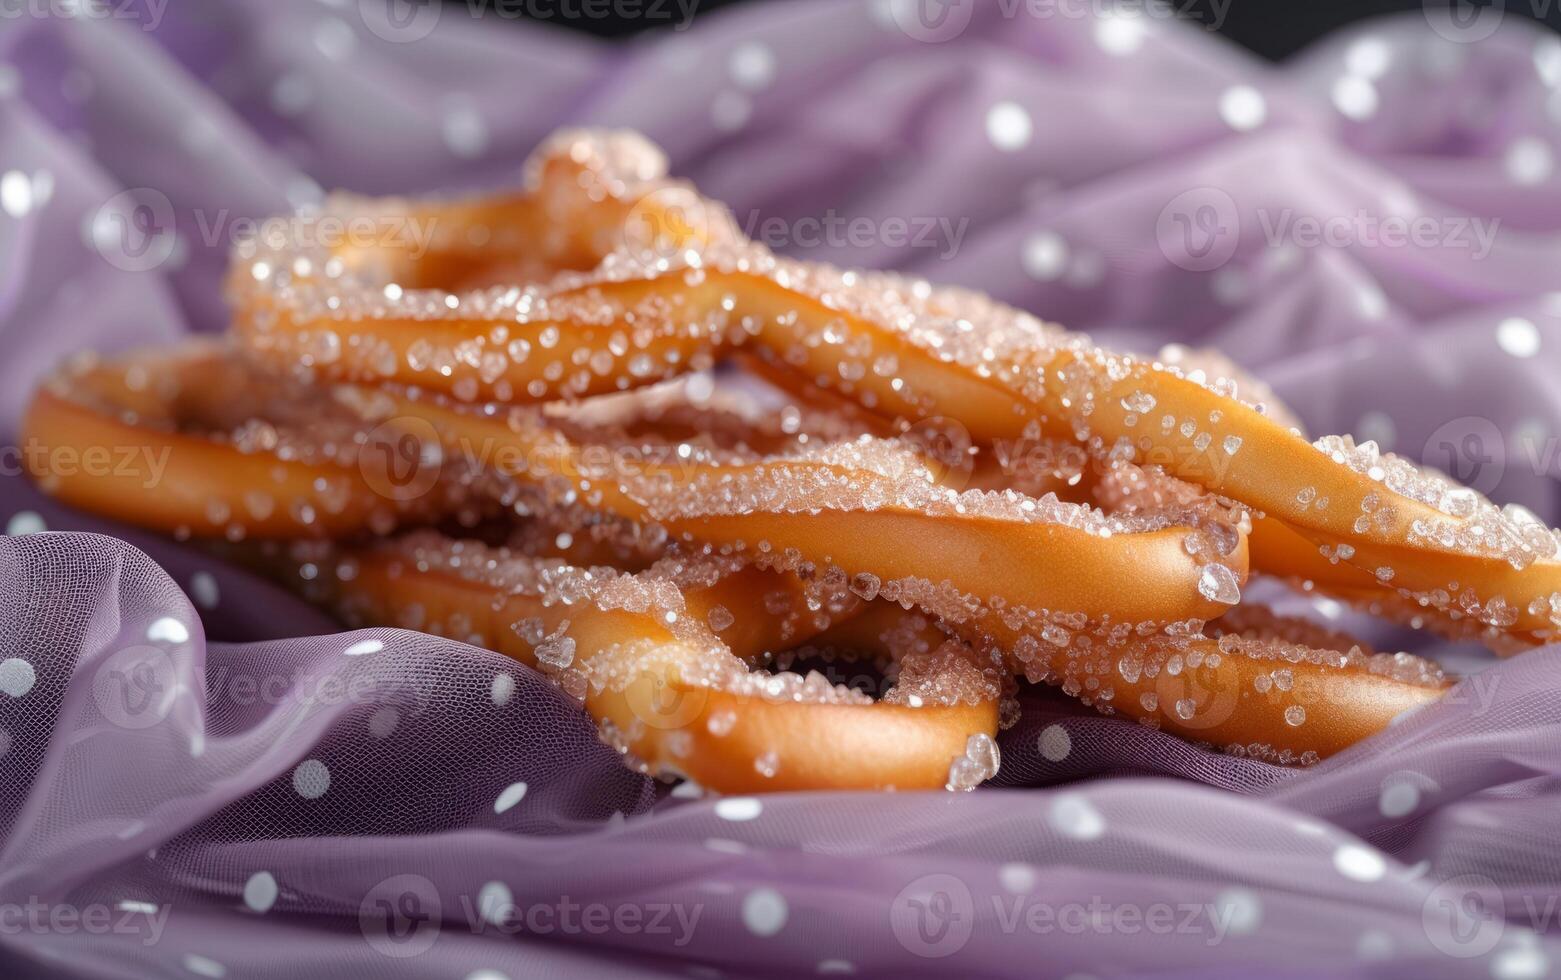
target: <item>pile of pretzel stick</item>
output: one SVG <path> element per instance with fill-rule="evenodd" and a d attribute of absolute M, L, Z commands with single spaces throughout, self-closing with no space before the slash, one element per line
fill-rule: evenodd
<path fill-rule="evenodd" d="M 270 221 L 236 247 L 227 285 L 234 316 L 228 335 L 164 350 L 75 358 L 39 387 L 23 435 L 45 447 L 147 446 L 167 462 L 154 486 L 137 473 L 37 468 L 36 481 L 64 503 L 190 540 L 279 577 L 355 626 L 388 625 L 431 632 L 502 652 L 535 667 L 576 700 L 632 766 L 722 792 L 846 788 L 970 790 L 998 772 L 997 732 L 1018 720 L 1024 685 L 1049 684 L 1095 708 L 1234 754 L 1286 765 L 1311 765 L 1443 695 L 1450 683 L 1437 666 L 1241 600 L 1254 574 L 1507 655 L 1554 640 L 1561 627 L 1561 536 L 1532 517 L 1346 435 L 1310 441 L 1270 391 L 1218 354 L 1171 348 L 1152 358 L 1121 355 L 979 294 L 881 272 L 849 271 L 779 256 L 742 236 L 727 210 L 668 177 L 664 154 L 632 133 L 576 131 L 557 134 L 530 159 L 518 194 L 450 202 L 332 196 L 318 211 Z M 879 681 L 847 685 L 829 676 L 842 663 Z"/>

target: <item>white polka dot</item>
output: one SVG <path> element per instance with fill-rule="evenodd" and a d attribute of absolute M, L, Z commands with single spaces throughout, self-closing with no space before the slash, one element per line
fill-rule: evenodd
<path fill-rule="evenodd" d="M 1356 291 L 1356 299 L 1357 309 L 1364 318 L 1373 321 L 1382 319 L 1388 311 L 1388 301 L 1386 296 L 1380 288 L 1374 283 L 1362 283 Z"/>
<path fill-rule="evenodd" d="M 1061 277 L 1067 268 L 1069 253 L 1067 242 L 1061 235 L 1052 231 L 1041 231 L 1028 236 L 1023 243 L 1022 264 L 1027 274 L 1040 281 L 1053 281 Z"/>
<path fill-rule="evenodd" d="M 1374 115 L 1379 105 L 1379 98 L 1376 88 L 1369 79 L 1356 75 L 1343 75 L 1334 83 L 1331 94 L 1334 105 L 1341 113 L 1352 120 L 1361 121 Z"/>
<path fill-rule="evenodd" d="M 135 914 L 156 915 L 159 911 L 159 906 L 155 903 L 139 900 L 127 899 L 119 901 L 116 905 L 117 910 Z"/>
<path fill-rule="evenodd" d="M 353 643 L 342 652 L 346 656 L 361 656 L 379 652 L 384 649 L 383 641 L 376 639 L 366 639 Z"/>
<path fill-rule="evenodd" d="M 33 209 L 34 199 L 32 181 L 23 171 L 11 170 L 0 176 L 0 208 L 15 219 L 24 217 Z"/>
<path fill-rule="evenodd" d="M 368 726 L 371 734 L 374 738 L 382 740 L 392 735 L 399 724 L 400 716 L 399 711 L 396 707 L 387 705 L 379 708 L 371 715 Z"/>
<path fill-rule="evenodd" d="M 1029 865 L 1017 862 L 1004 864 L 999 870 L 999 880 L 1003 888 L 1011 893 L 1020 894 L 1031 892 L 1037 883 L 1037 876 L 1035 870 Z"/>
<path fill-rule="evenodd" d="M 1364 845 L 1343 844 L 1334 852 L 1333 861 L 1336 870 L 1345 877 L 1355 881 L 1366 883 L 1380 880 L 1386 872 L 1386 861 L 1380 853 Z"/>
<path fill-rule="evenodd" d="M 466 976 L 465 980 L 510 980 L 509 976 L 497 970 L 484 968 L 471 973 Z"/>
<path fill-rule="evenodd" d="M 1504 950 L 1493 957 L 1491 965 L 1491 974 L 1494 980 L 1541 980 L 1549 975 L 1549 959 L 1542 949 L 1536 945 L 1527 945 Z"/>
<path fill-rule="evenodd" d="M 246 881 L 243 891 L 243 900 L 246 907 L 257 913 L 265 913 L 273 907 L 278 897 L 279 889 L 275 878 L 269 871 L 260 871 L 251 875 Z"/>
<path fill-rule="evenodd" d="M 36 673 L 32 664 L 20 658 L 9 658 L 0 663 L 0 691 L 14 698 L 23 697 L 31 691 L 36 682 Z"/>
<path fill-rule="evenodd" d="M 503 924 L 513 913 L 514 899 L 510 888 L 501 881 L 490 881 L 480 888 L 477 902 L 479 914 L 484 921 L 497 925 Z"/>
<path fill-rule="evenodd" d="M 1052 724 L 1045 728 L 1041 733 L 1038 740 L 1039 751 L 1044 758 L 1053 762 L 1060 762 L 1067 758 L 1071 751 L 1071 737 L 1065 727 L 1059 724 Z"/>
<path fill-rule="evenodd" d="M 1250 934 L 1258 928 L 1262 920 L 1262 906 L 1259 897 L 1248 889 L 1236 887 L 1221 891 L 1215 898 L 1215 909 L 1220 921 L 1224 923 L 1229 934 L 1238 935 Z"/>
<path fill-rule="evenodd" d="M 1533 55 L 1533 61 L 1536 72 L 1546 86 L 1554 88 L 1561 85 L 1561 41 L 1552 36 L 1544 36 L 1537 42 Z"/>
<path fill-rule="evenodd" d="M 697 799 L 702 798 L 704 791 L 700 784 L 691 779 L 684 779 L 672 789 L 669 795 L 674 798 L 683 799 Z"/>
<path fill-rule="evenodd" d="M 1064 280 L 1070 285 L 1079 288 L 1087 288 L 1098 284 L 1105 275 L 1105 260 L 1098 252 L 1082 250 L 1075 253 Z"/>
<path fill-rule="evenodd" d="M 746 126 L 752 112 L 752 104 L 746 95 L 736 91 L 723 91 L 716 96 L 711 108 L 711 117 L 713 125 L 719 130 L 726 132 L 734 132 Z"/>
<path fill-rule="evenodd" d="M 1106 52 L 1115 55 L 1127 55 L 1136 52 L 1141 46 L 1147 32 L 1143 23 L 1136 14 L 1124 12 L 1110 12 L 1097 20 L 1094 31 L 1095 42 Z"/>
<path fill-rule="evenodd" d="M 321 797 L 328 791 L 331 780 L 330 772 L 324 763 L 316 759 L 307 759 L 296 767 L 292 775 L 293 787 L 300 796 L 309 799 L 316 799 Z"/>
<path fill-rule="evenodd" d="M 490 686 L 490 699 L 495 706 L 502 707 L 509 702 L 516 688 L 516 682 L 513 675 L 502 672 L 495 675 Z"/>
<path fill-rule="evenodd" d="M 1049 815 L 1053 827 L 1065 835 L 1080 840 L 1092 840 L 1101 837 L 1105 829 L 1105 819 L 1086 798 L 1074 793 L 1063 793 L 1054 800 Z"/>
<path fill-rule="evenodd" d="M 527 793 L 529 786 L 524 782 L 516 782 L 506 787 L 497 797 L 494 804 L 495 813 L 502 814 L 513 808 L 521 802 Z"/>
<path fill-rule="evenodd" d="M 1340 618 L 1345 613 L 1345 606 L 1337 600 L 1324 596 L 1314 596 L 1312 600 L 1313 607 L 1319 614 L 1328 619 L 1332 620 Z"/>
<path fill-rule="evenodd" d="M 839 959 L 821 960 L 816 967 L 818 974 L 831 975 L 848 975 L 856 973 L 856 968 L 850 961 Z"/>
<path fill-rule="evenodd" d="M 294 73 L 287 73 L 277 78 L 270 89 L 270 102 L 272 109 L 280 115 L 290 117 L 299 115 L 312 105 L 316 96 L 313 85 L 307 77 Z"/>
<path fill-rule="evenodd" d="M 146 634 L 148 639 L 176 644 L 184 643 L 189 639 L 190 635 L 188 628 L 184 623 L 174 617 L 162 617 L 153 622 L 148 628 Z"/>
<path fill-rule="evenodd" d="M 190 953 L 183 956 L 183 965 L 187 971 L 198 976 L 210 978 L 223 978 L 226 974 L 226 969 L 224 965 L 214 959 L 198 954 Z"/>
<path fill-rule="evenodd" d="M 715 814 L 722 819 L 735 822 L 749 821 L 758 817 L 762 811 L 762 804 L 758 799 L 750 797 L 728 797 L 718 800 L 714 807 Z"/>
<path fill-rule="evenodd" d="M 220 601 L 220 590 L 217 580 L 211 573 L 204 571 L 197 571 L 192 576 L 190 583 L 190 589 L 191 597 L 198 606 L 205 609 L 214 609 Z"/>
<path fill-rule="evenodd" d="M 998 149 L 1010 152 L 1020 150 L 1029 143 L 1033 134 L 1033 123 L 1029 114 L 1023 107 L 1013 101 L 1002 101 L 992 106 L 987 113 L 985 123 L 988 137 Z"/>
<path fill-rule="evenodd" d="M 324 198 L 324 191 L 320 184 L 306 175 L 298 175 L 288 180 L 284 188 L 284 193 L 290 205 L 301 210 L 321 204 Z"/>
<path fill-rule="evenodd" d="M 1391 52 L 1387 44 L 1379 38 L 1371 37 L 1364 37 L 1351 44 L 1346 53 L 1345 58 L 1346 67 L 1351 74 L 1370 79 L 1378 78 L 1385 74 L 1391 62 Z"/>
<path fill-rule="evenodd" d="M 1265 97 L 1255 88 L 1248 85 L 1238 85 L 1225 90 L 1220 97 L 1219 110 L 1221 118 L 1233 129 L 1239 131 L 1249 131 L 1258 127 L 1266 120 L 1267 107 Z"/>
<path fill-rule="evenodd" d="M 1547 451 L 1551 438 L 1549 427 L 1543 419 L 1531 417 L 1519 422 L 1513 429 L 1513 440 L 1518 444 L 1529 459 L 1544 459 L 1543 453 Z M 1509 514 L 1525 523 L 1548 523 L 1540 520 L 1533 512 L 1514 504 L 1508 504 L 1503 507 Z"/>
<path fill-rule="evenodd" d="M 18 512 L 11 517 L 8 523 L 6 533 L 13 536 L 20 536 L 42 532 L 47 530 L 47 526 L 42 516 L 32 510 Z"/>
<path fill-rule="evenodd" d="M 1512 317 L 1504 320 L 1497 326 L 1496 339 L 1501 349 L 1513 357 L 1524 358 L 1532 357 L 1539 352 L 1541 340 L 1538 329 L 1532 321 L 1519 317 Z"/>
<path fill-rule="evenodd" d="M 458 101 L 447 107 L 442 122 L 442 135 L 447 148 L 455 155 L 464 159 L 478 158 L 485 152 L 489 144 L 489 131 L 486 121 L 475 106 Z"/>
<path fill-rule="evenodd" d="M 1379 808 L 1384 817 L 1397 818 L 1410 814 L 1418 807 L 1420 800 L 1420 790 L 1414 783 L 1402 779 L 1386 782 L 1382 786 L 1379 801 Z"/>
<path fill-rule="evenodd" d="M 758 90 L 769 87 L 775 79 L 776 69 L 775 57 L 771 49 L 761 42 L 751 41 L 739 45 L 732 53 L 729 60 L 729 70 L 734 80 L 745 89 Z"/>
<path fill-rule="evenodd" d="M 704 845 L 707 849 L 720 853 L 739 855 L 748 853 L 749 848 L 741 842 L 723 838 L 709 838 L 704 841 Z"/>
<path fill-rule="evenodd" d="M 1211 290 L 1218 301 L 1227 306 L 1239 306 L 1249 298 L 1251 290 L 1250 280 L 1246 271 L 1238 266 L 1232 265 L 1221 268 L 1213 273 L 1210 282 Z"/>
<path fill-rule="evenodd" d="M 354 31 L 345 21 L 333 17 L 319 22 L 313 34 L 313 40 L 316 48 L 327 58 L 342 59 L 351 54 L 356 47 L 358 39 Z"/>
<path fill-rule="evenodd" d="M 1390 935 L 1380 930 L 1368 930 L 1361 934 L 1357 941 L 1356 948 L 1357 955 L 1363 960 L 1374 961 L 1386 960 L 1392 957 L 1395 951 L 1395 943 Z"/>
<path fill-rule="evenodd" d="M 741 913 L 744 924 L 754 934 L 761 937 L 771 937 L 780 932 L 785 926 L 788 915 L 788 907 L 784 897 L 772 888 L 760 888 L 749 893 L 743 900 Z"/>
<path fill-rule="evenodd" d="M 1505 158 L 1505 169 L 1508 176 L 1514 183 L 1526 186 L 1538 185 L 1546 181 L 1553 173 L 1555 164 L 1553 150 L 1547 142 L 1535 136 L 1527 136 L 1514 140 L 1508 149 Z"/>
<path fill-rule="evenodd" d="M 1391 416 L 1379 411 L 1369 411 L 1362 416 L 1356 427 L 1356 432 L 1361 441 L 1374 441 L 1383 450 L 1391 449 L 1396 441 L 1396 425 Z"/>

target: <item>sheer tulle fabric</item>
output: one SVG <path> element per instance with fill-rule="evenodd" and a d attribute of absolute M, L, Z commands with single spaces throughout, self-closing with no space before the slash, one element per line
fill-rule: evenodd
<path fill-rule="evenodd" d="M 1444 701 L 1304 773 L 1210 754 L 1165 735 L 1040 697 L 1003 741 L 1001 785 L 975 793 L 690 800 L 626 771 L 566 697 L 513 660 L 398 630 L 338 634 L 324 617 L 257 579 L 142 534 L 59 511 L 9 475 L 0 487 L 10 530 L 108 530 L 0 542 L 0 901 L 24 927 L 0 935 L 8 974 L 296 976 L 330 967 L 348 976 L 523 976 L 569 968 L 600 973 L 859 974 L 1048 974 L 1541 976 L 1561 950 L 1554 942 L 1557 683 L 1561 665 L 1550 648 L 1497 664 L 1465 649 L 1431 649 L 1473 676 Z M 524 153 L 559 123 L 633 124 L 670 149 L 675 165 L 764 236 L 763 215 L 787 219 L 788 251 L 975 286 L 1120 347 L 1214 344 L 1263 375 L 1315 432 L 1356 431 L 1555 521 L 1558 323 L 1552 298 L 1561 194 L 1543 161 L 1555 43 L 1514 22 L 1475 45 L 1417 18 L 1364 28 L 1274 70 L 1167 19 L 1006 18 L 996 4 L 947 41 L 914 37 L 883 3 L 774 3 L 614 50 L 541 28 L 505 30 L 447 13 L 412 43 L 359 5 L 230 2 L 10 22 L 0 124 L 4 338 L 0 417 L 8 432 L 40 371 L 70 350 L 147 344 L 224 325 L 218 289 L 234 224 L 310 200 L 319 184 L 376 193 L 509 184 Z M 1192 271 L 1159 220 L 1180 194 L 1205 189 L 1240 231 L 1223 266 Z M 1311 248 L 1299 220 L 1403 212 L 1434 218 L 1435 239 L 1391 245 L 1364 221 L 1342 227 L 1343 248 Z M 884 233 L 853 245 L 795 219 L 866 216 Z M 116 238 L 127 202 L 150 203 L 150 238 Z M 48 924 L 56 909 L 103 910 L 108 926 Z M 890 238 L 890 218 L 910 219 L 922 237 Z"/>

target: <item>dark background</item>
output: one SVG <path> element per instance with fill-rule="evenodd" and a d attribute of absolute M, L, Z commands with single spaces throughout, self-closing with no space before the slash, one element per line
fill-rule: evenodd
<path fill-rule="evenodd" d="M 1456 3 L 1470 7 L 1501 6 L 1509 16 L 1523 16 L 1548 22 L 1550 26 L 1561 31 L 1561 0 L 1231 0 L 1218 32 L 1266 57 L 1277 60 L 1295 52 L 1313 40 L 1345 24 L 1370 17 Z M 563 8 L 577 9 L 578 4 L 551 2 L 526 3 L 521 0 L 444 0 L 448 3 L 466 3 L 475 9 L 489 11 L 490 18 L 501 23 L 513 22 L 528 9 L 546 9 L 550 21 L 598 35 L 621 37 L 649 28 L 649 21 L 618 16 L 567 17 Z M 1172 8 L 1203 24 L 1215 23 L 1216 4 L 1203 0 L 1168 0 Z M 754 0 L 700 0 L 696 16 Z M 494 7 L 504 8 L 505 17 L 493 16 Z M 654 22 L 659 28 L 667 25 L 664 17 Z"/>

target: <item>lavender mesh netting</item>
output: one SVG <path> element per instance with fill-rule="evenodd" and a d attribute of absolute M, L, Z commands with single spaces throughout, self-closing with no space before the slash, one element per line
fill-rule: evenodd
<path fill-rule="evenodd" d="M 1561 656 L 1544 649 L 1499 664 L 1465 647 L 1430 650 L 1472 676 L 1446 700 L 1304 773 L 1221 756 L 1037 693 L 1004 740 L 999 786 L 968 795 L 806 795 L 700 801 L 625 770 L 572 703 L 527 668 L 488 652 L 400 630 L 347 633 L 276 588 L 188 549 L 56 508 L 14 475 L 25 446 L 9 448 L 0 509 L 13 533 L 70 530 L 0 539 L 0 973 L 13 977 L 522 977 L 552 974 L 792 975 L 802 973 L 1215 977 L 1545 977 L 1559 955 Z M 120 4 L 0 21 L 0 252 L 4 265 L 0 420 L 11 433 L 38 372 L 69 351 L 153 343 L 225 323 L 218 287 L 227 244 L 247 220 L 311 201 L 322 184 L 382 193 L 510 184 L 524 152 L 562 122 L 640 127 L 761 239 L 778 217 L 792 251 L 976 286 L 1124 348 L 1210 343 L 1261 372 L 1318 432 L 1352 431 L 1433 463 L 1556 524 L 1561 382 L 1557 382 L 1561 190 L 1553 169 L 1561 42 L 1523 24 L 1414 18 L 1360 28 L 1274 70 L 1165 17 L 1006 16 L 1003 5 L 961 5 L 935 26 L 884 3 L 774 2 L 615 50 L 539 27 L 501 30 L 451 13 L 390 20 L 373 4 L 232 0 L 173 6 Z M 871 220 L 866 241 L 829 232 L 850 217 Z"/>

